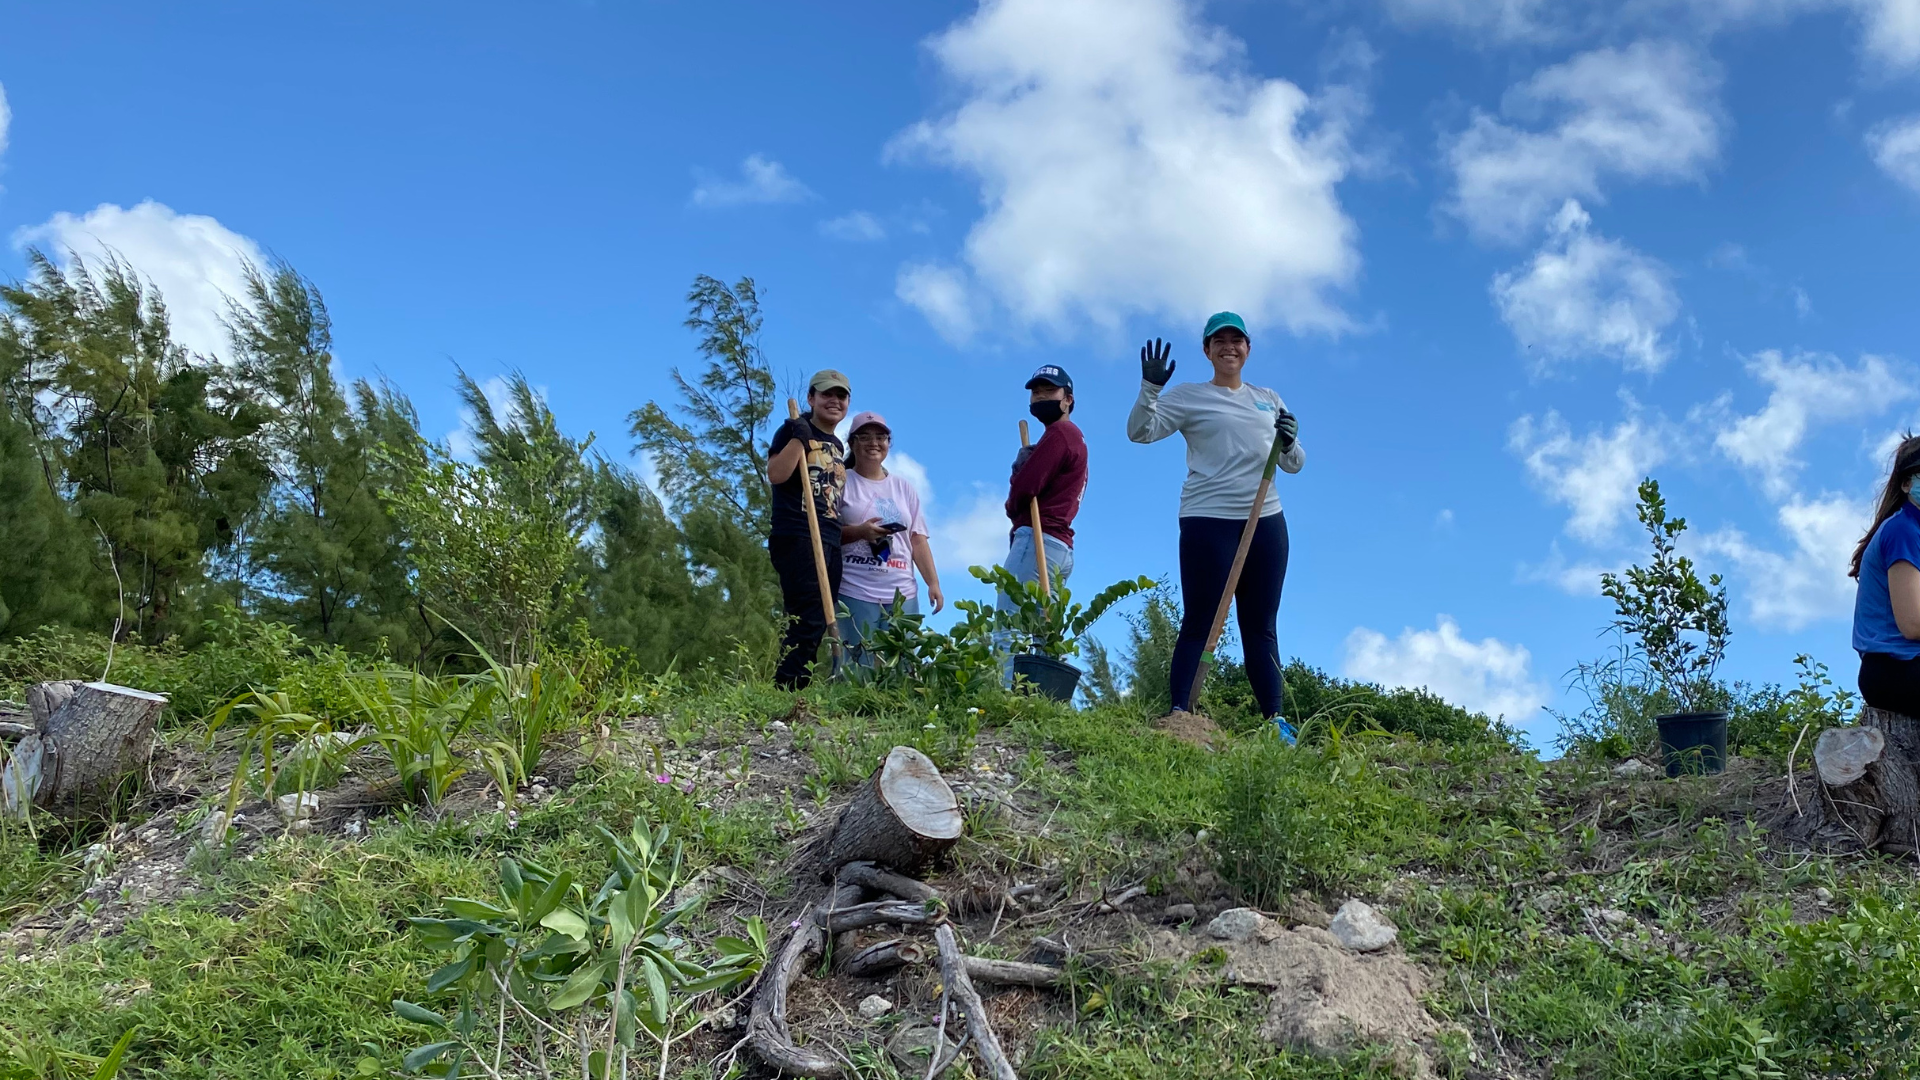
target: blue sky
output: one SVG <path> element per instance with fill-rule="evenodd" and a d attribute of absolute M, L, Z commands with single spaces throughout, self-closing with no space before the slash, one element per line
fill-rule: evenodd
<path fill-rule="evenodd" d="M 1549 733 L 1538 706 L 1568 704 L 1562 673 L 1604 647 L 1596 575 L 1637 555 L 1631 488 L 1650 472 L 1693 525 L 1688 550 L 1729 579 L 1736 623 L 1728 676 L 1780 681 L 1803 650 L 1851 677 L 1845 568 L 1891 434 L 1918 420 L 1913 252 L 1920 249 L 1920 0 L 1353 0 L 1347 3 L 1006 0 L 976 4 L 10 5 L 0 48 L 0 272 L 20 274 L 25 247 L 119 250 L 166 291 L 183 341 L 213 350 L 240 259 L 280 255 L 320 284 L 334 313 L 343 372 L 391 377 L 416 400 L 431 432 L 455 431 L 454 363 L 484 379 L 523 368 L 569 426 L 624 456 L 627 412 L 668 392 L 667 369 L 695 362 L 680 300 L 695 273 L 758 279 L 767 311 L 766 349 L 788 385 L 828 364 L 853 378 L 856 407 L 882 410 L 930 497 L 935 546 L 951 594 L 977 594 L 963 565 L 997 554 L 1000 498 L 1032 367 L 1054 361 L 1072 370 L 1093 460 L 1074 583 L 1084 592 L 1126 575 L 1173 573 L 1179 443 L 1135 447 L 1123 437 L 1143 336 L 1172 338 L 1181 379 L 1205 377 L 1197 329 L 1213 309 L 1241 310 L 1254 330 L 1250 379 L 1279 390 L 1300 418 L 1307 469 L 1281 482 L 1295 546 L 1281 625 L 1283 649 L 1338 673 L 1434 688 Z"/>

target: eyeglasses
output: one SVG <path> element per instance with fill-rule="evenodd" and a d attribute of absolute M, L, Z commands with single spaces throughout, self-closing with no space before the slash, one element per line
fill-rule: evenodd
<path fill-rule="evenodd" d="M 853 442 L 880 445 L 890 444 L 891 438 L 890 433 L 861 432 L 854 434 L 851 438 Z"/>

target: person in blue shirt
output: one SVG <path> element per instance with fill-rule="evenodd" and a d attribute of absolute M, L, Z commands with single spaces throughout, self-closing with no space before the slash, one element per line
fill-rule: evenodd
<path fill-rule="evenodd" d="M 1862 658 L 1858 687 L 1867 706 L 1920 718 L 1920 481 L 1920 439 L 1909 435 L 1899 446 L 1871 528 L 1856 547 L 1849 575 L 1859 579 L 1851 642 Z"/>

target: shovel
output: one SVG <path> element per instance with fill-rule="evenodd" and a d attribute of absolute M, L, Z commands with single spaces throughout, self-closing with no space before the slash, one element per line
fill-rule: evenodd
<path fill-rule="evenodd" d="M 799 466 L 804 505 L 815 564 L 818 588 L 827 632 L 831 640 L 834 676 L 838 677 L 841 671 L 842 641 L 837 623 L 827 567 L 807 458 L 804 453 Z M 796 399 L 788 398 L 790 419 L 798 419 L 800 415 Z M 807 449 L 810 453 L 812 444 L 809 439 Z"/>
<path fill-rule="evenodd" d="M 1030 516 L 1035 548 L 1037 579 L 1044 596 L 1050 598 L 1051 594 L 1048 564 L 1046 558 L 1040 508 L 1037 496 L 1030 499 Z M 1022 448 L 1030 446 L 1029 426 L 1027 420 L 1020 420 L 1019 426 Z"/>

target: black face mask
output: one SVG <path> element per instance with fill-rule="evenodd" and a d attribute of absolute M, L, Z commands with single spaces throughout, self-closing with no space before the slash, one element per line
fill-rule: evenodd
<path fill-rule="evenodd" d="M 1032 416 L 1044 424 L 1049 425 L 1061 419 L 1064 414 L 1063 402 L 1056 400 L 1039 400 L 1031 403 L 1029 411 Z"/>

